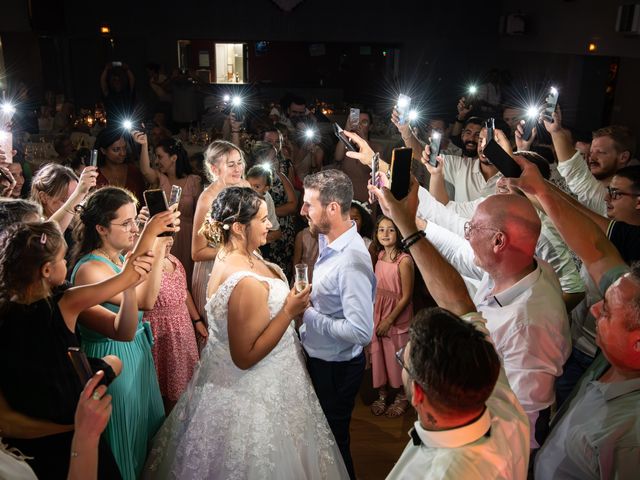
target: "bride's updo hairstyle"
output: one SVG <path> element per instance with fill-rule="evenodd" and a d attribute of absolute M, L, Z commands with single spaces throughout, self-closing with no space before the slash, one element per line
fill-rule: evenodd
<path fill-rule="evenodd" d="M 238 222 L 244 225 L 248 225 L 257 213 L 263 200 L 253 189 L 242 187 L 229 187 L 222 190 L 213 202 L 211 210 L 205 219 L 205 221 L 199 232 L 204 235 L 210 245 L 216 248 L 227 243 L 230 237 L 231 224 Z"/>

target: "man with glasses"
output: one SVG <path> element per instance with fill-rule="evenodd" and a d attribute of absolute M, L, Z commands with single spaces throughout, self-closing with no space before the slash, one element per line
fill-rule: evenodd
<path fill-rule="evenodd" d="M 418 419 L 410 433 L 411 439 L 387 479 L 423 478 L 456 479 L 526 479 L 529 453 L 529 430 L 527 418 L 511 388 L 487 330 L 487 322 L 477 310 L 466 291 L 462 278 L 428 241 L 421 239 L 415 222 L 417 203 L 417 186 L 415 182 L 408 198 L 398 203 L 387 190 L 373 189 L 385 214 L 392 219 L 405 239 L 416 238 L 407 244 L 428 289 L 440 308 L 422 310 L 414 317 L 407 346 L 396 355 L 403 368 L 403 379 L 405 390 L 418 414 Z M 486 227 L 476 226 L 475 231 Z"/>
<path fill-rule="evenodd" d="M 536 479 L 564 479 L 607 478 L 626 479 L 637 478 L 640 467 L 640 450 L 638 440 L 640 433 L 640 417 L 637 412 L 640 401 L 640 265 L 636 263 L 629 268 L 624 262 L 614 245 L 606 239 L 601 227 L 566 197 L 546 183 L 525 159 L 515 158 L 524 171 L 519 179 L 509 179 L 509 183 L 536 197 L 567 243 L 581 259 L 599 289 L 604 299 L 591 307 L 596 321 L 596 340 L 601 352 L 581 378 L 572 395 L 554 417 L 551 432 L 535 462 Z"/>

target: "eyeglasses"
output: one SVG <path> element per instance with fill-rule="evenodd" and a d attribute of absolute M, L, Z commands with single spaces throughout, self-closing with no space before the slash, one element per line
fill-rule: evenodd
<path fill-rule="evenodd" d="M 501 232 L 501 230 L 496 229 L 489 227 L 484 227 L 476 226 L 472 225 L 470 221 L 466 221 L 464 225 L 464 238 L 468 240 L 470 239 L 471 233 L 475 230 L 486 230 L 496 232 Z"/>
<path fill-rule="evenodd" d="M 427 389 L 422 382 L 418 381 L 416 377 L 406 364 L 404 360 L 404 356 L 406 345 L 399 349 L 395 354 L 396 359 L 399 364 L 402 368 L 402 369 L 406 370 L 410 378 L 416 383 L 425 391 L 427 391 Z"/>
<path fill-rule="evenodd" d="M 640 196 L 640 193 L 636 192 L 637 193 L 629 192 L 622 192 L 619 190 L 609 186 L 607 187 L 606 187 L 608 194 L 612 200 L 616 200 L 622 197 L 623 196 L 629 196 L 633 197 L 636 196 Z"/>
<path fill-rule="evenodd" d="M 111 222 L 111 225 L 114 225 L 122 227 L 124 231 L 128 231 L 129 232 L 133 230 L 135 226 L 135 228 L 139 228 L 137 221 L 134 219 L 130 219 L 122 223 L 119 223 Z"/>

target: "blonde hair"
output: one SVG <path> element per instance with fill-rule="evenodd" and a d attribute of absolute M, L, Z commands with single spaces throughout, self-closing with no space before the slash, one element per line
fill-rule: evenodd
<path fill-rule="evenodd" d="M 239 153 L 241 161 L 245 163 L 244 155 L 241 149 L 232 143 L 224 140 L 216 140 L 210 144 L 204 152 L 205 162 L 204 161 L 206 175 L 210 182 L 214 183 L 217 179 L 212 170 L 213 167 L 218 167 L 222 161 L 225 161 L 229 154 L 236 150 Z"/>

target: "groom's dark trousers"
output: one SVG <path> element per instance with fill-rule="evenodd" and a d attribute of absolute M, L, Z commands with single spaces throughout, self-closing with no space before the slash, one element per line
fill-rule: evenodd
<path fill-rule="evenodd" d="M 355 402 L 355 398 L 359 390 L 363 378 L 365 367 L 365 356 L 362 351 L 359 355 L 348 361 L 331 362 L 307 356 L 307 366 L 313 385 L 321 406 L 338 445 L 345 464 L 351 479 L 355 479 L 354 469 L 350 451 L 350 421 Z"/>

